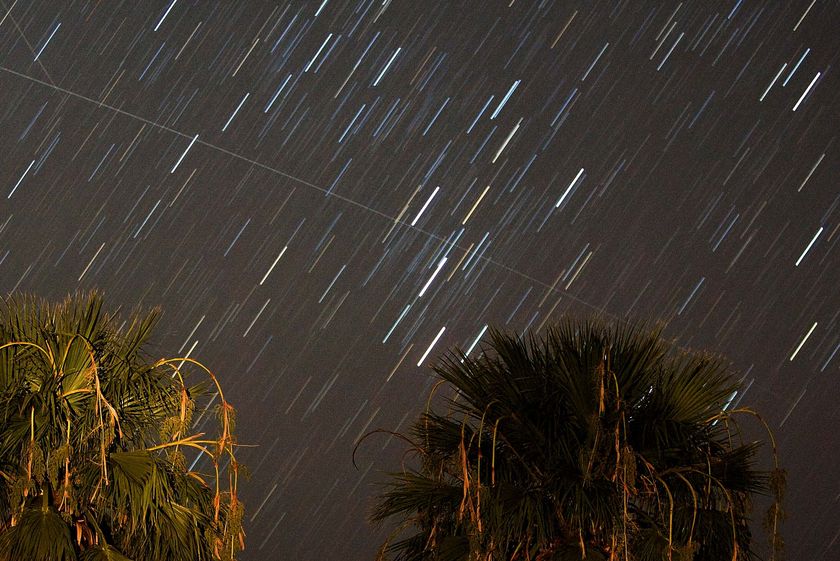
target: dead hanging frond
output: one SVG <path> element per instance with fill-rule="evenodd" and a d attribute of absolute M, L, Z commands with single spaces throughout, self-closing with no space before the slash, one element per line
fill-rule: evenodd
<path fill-rule="evenodd" d="M 765 514 L 763 525 L 768 534 L 772 553 L 771 559 L 783 559 L 784 551 L 784 542 L 779 529 L 781 522 L 786 518 L 786 514 L 782 507 L 782 502 L 784 498 L 786 487 L 786 479 L 787 475 L 786 470 L 778 468 L 772 471 L 769 478 L 769 485 L 774 501 L 768 508 Z"/>
<path fill-rule="evenodd" d="M 214 373 L 202 363 L 190 357 L 179 357 L 177 358 L 161 359 L 154 364 L 153 368 L 164 366 L 170 367 L 179 378 L 182 390 L 186 390 L 183 377 L 180 371 L 180 366 L 184 363 L 190 363 L 200 368 L 211 380 L 215 387 L 219 397 L 220 403 L 220 424 L 221 434 L 217 441 L 217 456 L 230 453 L 234 444 L 232 436 L 232 431 L 234 420 L 234 407 L 224 398 L 224 393 L 218 380 Z M 174 362 L 180 362 L 179 366 L 174 366 Z"/>
<path fill-rule="evenodd" d="M 495 473 L 496 475 L 496 453 L 497 445 L 496 443 L 499 424 L 504 417 L 498 417 L 494 425 L 492 444 L 491 465 L 491 485 L 495 486 L 496 480 Z"/>
<path fill-rule="evenodd" d="M 467 454 L 465 443 L 465 424 L 462 424 L 460 441 L 458 450 L 461 473 L 462 485 L 462 499 L 458 509 L 457 516 L 458 520 L 464 519 L 464 512 L 470 497 L 470 478 Z"/>
<path fill-rule="evenodd" d="M 214 373 L 202 363 L 190 357 L 179 357 L 158 360 L 151 368 L 169 367 L 179 382 L 179 415 L 178 420 L 182 428 L 173 434 L 174 439 L 160 445 L 148 448 L 149 452 L 172 447 L 176 452 L 180 446 L 192 447 L 208 457 L 213 467 L 213 522 L 217 525 L 222 524 L 221 533 L 215 550 L 218 557 L 223 560 L 233 558 L 237 541 L 244 544 L 244 532 L 241 525 L 241 514 L 236 514 L 243 508 L 238 496 L 239 466 L 235 452 L 239 446 L 234 437 L 235 409 L 225 398 L 220 384 Z M 209 377 L 216 388 L 220 403 L 218 407 L 219 427 L 221 434 L 215 439 L 206 439 L 204 433 L 182 436 L 188 427 L 187 418 L 192 416 L 191 402 L 181 369 L 184 363 L 194 364 Z M 227 487 L 222 489 L 221 459 L 228 457 L 227 476 Z M 223 505 L 226 513 L 222 523 Z"/>
<path fill-rule="evenodd" d="M 114 436 L 113 429 L 115 425 L 119 428 L 119 421 L 117 413 L 113 406 L 107 401 L 102 392 L 98 375 L 94 374 L 95 390 L 96 398 L 95 413 L 99 421 L 100 444 L 101 478 L 107 486 L 108 482 L 108 452 Z M 106 425 L 103 410 L 103 405 L 108 411 L 110 430 Z M 120 429 L 120 437 L 122 433 Z"/>
<path fill-rule="evenodd" d="M 595 371 L 598 387 L 599 402 L 598 411 L 599 417 L 603 416 L 606 410 L 605 401 L 605 389 L 606 367 L 605 359 L 602 359 Z"/>
<path fill-rule="evenodd" d="M 672 560 L 673 546 L 673 526 L 674 504 L 674 498 L 669 486 L 661 477 L 657 477 L 657 481 L 662 485 L 668 497 L 668 535 L 667 539 L 668 543 L 668 550 L 667 554 L 669 561 Z"/>
<path fill-rule="evenodd" d="M 737 505 L 730 491 L 722 481 L 711 474 L 692 468 L 688 468 L 680 470 L 669 470 L 667 473 L 679 476 L 682 473 L 693 473 L 705 478 L 722 492 L 725 499 L 726 511 L 729 515 L 732 534 L 732 554 L 731 561 L 737 561 L 739 557 L 740 547 L 738 541 L 737 523 L 735 518 Z"/>
<path fill-rule="evenodd" d="M 787 472 L 780 465 L 778 449 L 774 433 L 765 419 L 754 409 L 747 407 L 741 407 L 728 411 L 722 411 L 711 419 L 712 422 L 719 420 L 729 421 L 737 414 L 746 415 L 757 419 L 764 429 L 770 442 L 773 467 L 769 474 L 768 482 L 770 494 L 773 499 L 764 516 L 763 526 L 768 535 L 771 552 L 771 561 L 784 558 L 784 541 L 781 535 L 781 523 L 786 517 L 783 505 L 786 488 Z"/>
<path fill-rule="evenodd" d="M 600 423 L 597 417 L 590 419 L 590 422 L 594 427 L 594 435 L 592 447 L 588 454 L 588 458 L 584 475 L 584 480 L 588 482 L 592 476 L 592 471 L 599 447 L 601 434 L 601 428 Z"/>
<path fill-rule="evenodd" d="M 108 485 L 108 455 L 109 449 L 116 435 L 122 438 L 123 434 L 118 413 L 114 406 L 109 402 L 102 391 L 99 373 L 99 368 L 93 344 L 88 338 L 80 334 L 66 334 L 71 336 L 64 347 L 61 365 L 56 371 L 63 370 L 72 345 L 77 340 L 82 341 L 89 362 L 87 367 L 83 372 L 84 378 L 92 383 L 93 388 L 84 388 L 92 391 L 95 395 L 95 414 L 99 422 L 97 428 L 99 432 L 101 481 Z M 107 411 L 107 424 L 106 422 L 105 411 Z"/>
<path fill-rule="evenodd" d="M 685 476 L 678 472 L 674 472 L 675 476 L 681 480 L 686 485 L 692 496 L 693 505 L 692 506 L 692 519 L 687 541 L 688 544 L 691 544 L 693 540 L 699 506 L 698 496 L 694 487 L 691 483 Z"/>
<path fill-rule="evenodd" d="M 481 504 L 482 485 L 481 480 L 481 463 L 483 454 L 481 441 L 484 430 L 485 421 L 488 411 L 497 403 L 494 399 L 484 409 L 479 425 L 477 437 L 477 457 L 476 468 L 475 503 L 474 520 L 478 534 L 482 533 Z M 495 429 L 494 431 L 494 438 L 492 443 L 493 447 L 491 465 L 491 471 L 495 471 Z M 493 473 L 491 476 L 491 485 L 495 478 Z M 475 433 L 471 438 L 475 438 Z"/>

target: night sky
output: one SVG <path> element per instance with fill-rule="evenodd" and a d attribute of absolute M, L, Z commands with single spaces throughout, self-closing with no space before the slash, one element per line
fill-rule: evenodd
<path fill-rule="evenodd" d="M 731 404 L 756 406 L 774 428 L 789 477 L 786 534 L 789 559 L 840 559 L 840 391 L 840 190 L 838 184 L 840 113 L 840 4 L 835 0 L 619 1 L 497 0 L 155 1 L 1 1 L 0 34 L 0 292 L 26 290 L 56 299 L 78 289 L 101 288 L 112 307 L 161 306 L 164 312 L 153 355 L 194 355 L 218 373 L 239 413 L 239 441 L 259 446 L 240 452 L 253 477 L 244 486 L 248 545 L 242 560 L 370 559 L 387 529 L 372 529 L 365 520 L 383 471 L 399 469 L 403 443 L 380 434 L 361 443 L 353 466 L 350 455 L 359 437 L 373 428 L 404 429 L 423 407 L 433 380 L 426 365 L 449 346 L 473 351 L 487 324 L 536 334 L 564 314 L 668 321 L 666 335 L 682 345 L 722 352 L 732 360 L 746 388 Z"/>

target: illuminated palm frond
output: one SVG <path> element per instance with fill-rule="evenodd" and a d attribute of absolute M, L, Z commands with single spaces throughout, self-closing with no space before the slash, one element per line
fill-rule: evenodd
<path fill-rule="evenodd" d="M 0 560 L 171 561 L 232 560 L 241 546 L 242 505 L 237 496 L 238 465 L 234 453 L 233 412 L 211 372 L 192 359 L 149 360 L 144 351 L 159 314 L 134 312 L 125 322 L 104 311 L 100 294 L 75 295 L 56 305 L 31 296 L 8 297 L 0 305 L 0 547 Z M 219 437 L 191 433 L 197 390 L 186 385 L 182 364 L 207 374 L 221 396 Z M 194 455 L 203 450 L 213 467 L 213 474 L 198 474 L 187 470 L 185 452 Z"/>

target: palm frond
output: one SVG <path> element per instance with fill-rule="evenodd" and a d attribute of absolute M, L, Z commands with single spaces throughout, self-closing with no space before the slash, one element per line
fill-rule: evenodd
<path fill-rule="evenodd" d="M 5 561 L 27 560 L 36 561 L 75 561 L 76 557 L 69 529 L 66 523 L 56 511 L 48 507 L 32 506 L 23 510 L 21 517 L 17 524 L 8 528 L 0 534 L 0 560 Z"/>

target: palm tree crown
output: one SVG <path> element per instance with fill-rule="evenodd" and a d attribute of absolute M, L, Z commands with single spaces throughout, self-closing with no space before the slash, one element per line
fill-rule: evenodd
<path fill-rule="evenodd" d="M 144 315 L 136 313 L 123 322 L 102 311 L 102 297 L 86 293 L 55 304 L 28 296 L 6 298 L 0 305 L 0 549 L 0 561 L 85 561 L 230 560 L 241 547 L 242 504 L 237 500 L 232 409 L 220 393 L 220 436 L 212 440 L 191 432 L 195 398 L 203 389 L 185 385 L 182 365 L 201 366 L 190 359 L 147 360 L 143 348 L 159 315 L 155 311 Z M 207 476 L 187 469 L 184 450 L 205 452 L 216 470 Z M 220 462 L 230 459 L 228 472 L 220 474 Z"/>
<path fill-rule="evenodd" d="M 748 410 L 724 411 L 738 388 L 724 362 L 709 355 L 675 349 L 661 339 L 659 331 L 636 326 L 609 326 L 597 321 L 577 323 L 569 320 L 549 330 L 542 339 L 518 337 L 491 330 L 490 343 L 476 359 L 455 351 L 445 356 L 433 370 L 456 390 L 443 413 L 426 409 L 407 436 L 420 467 L 393 474 L 371 517 L 378 522 L 394 516 L 402 523 L 380 551 L 380 558 L 392 556 L 401 560 L 671 560 L 717 561 L 755 558 L 749 525 L 750 495 L 772 491 L 780 498 L 782 471 L 758 471 L 753 464 L 760 443 L 744 442 L 731 415 Z M 776 502 L 771 513 L 773 535 L 777 535 L 779 510 Z"/>

